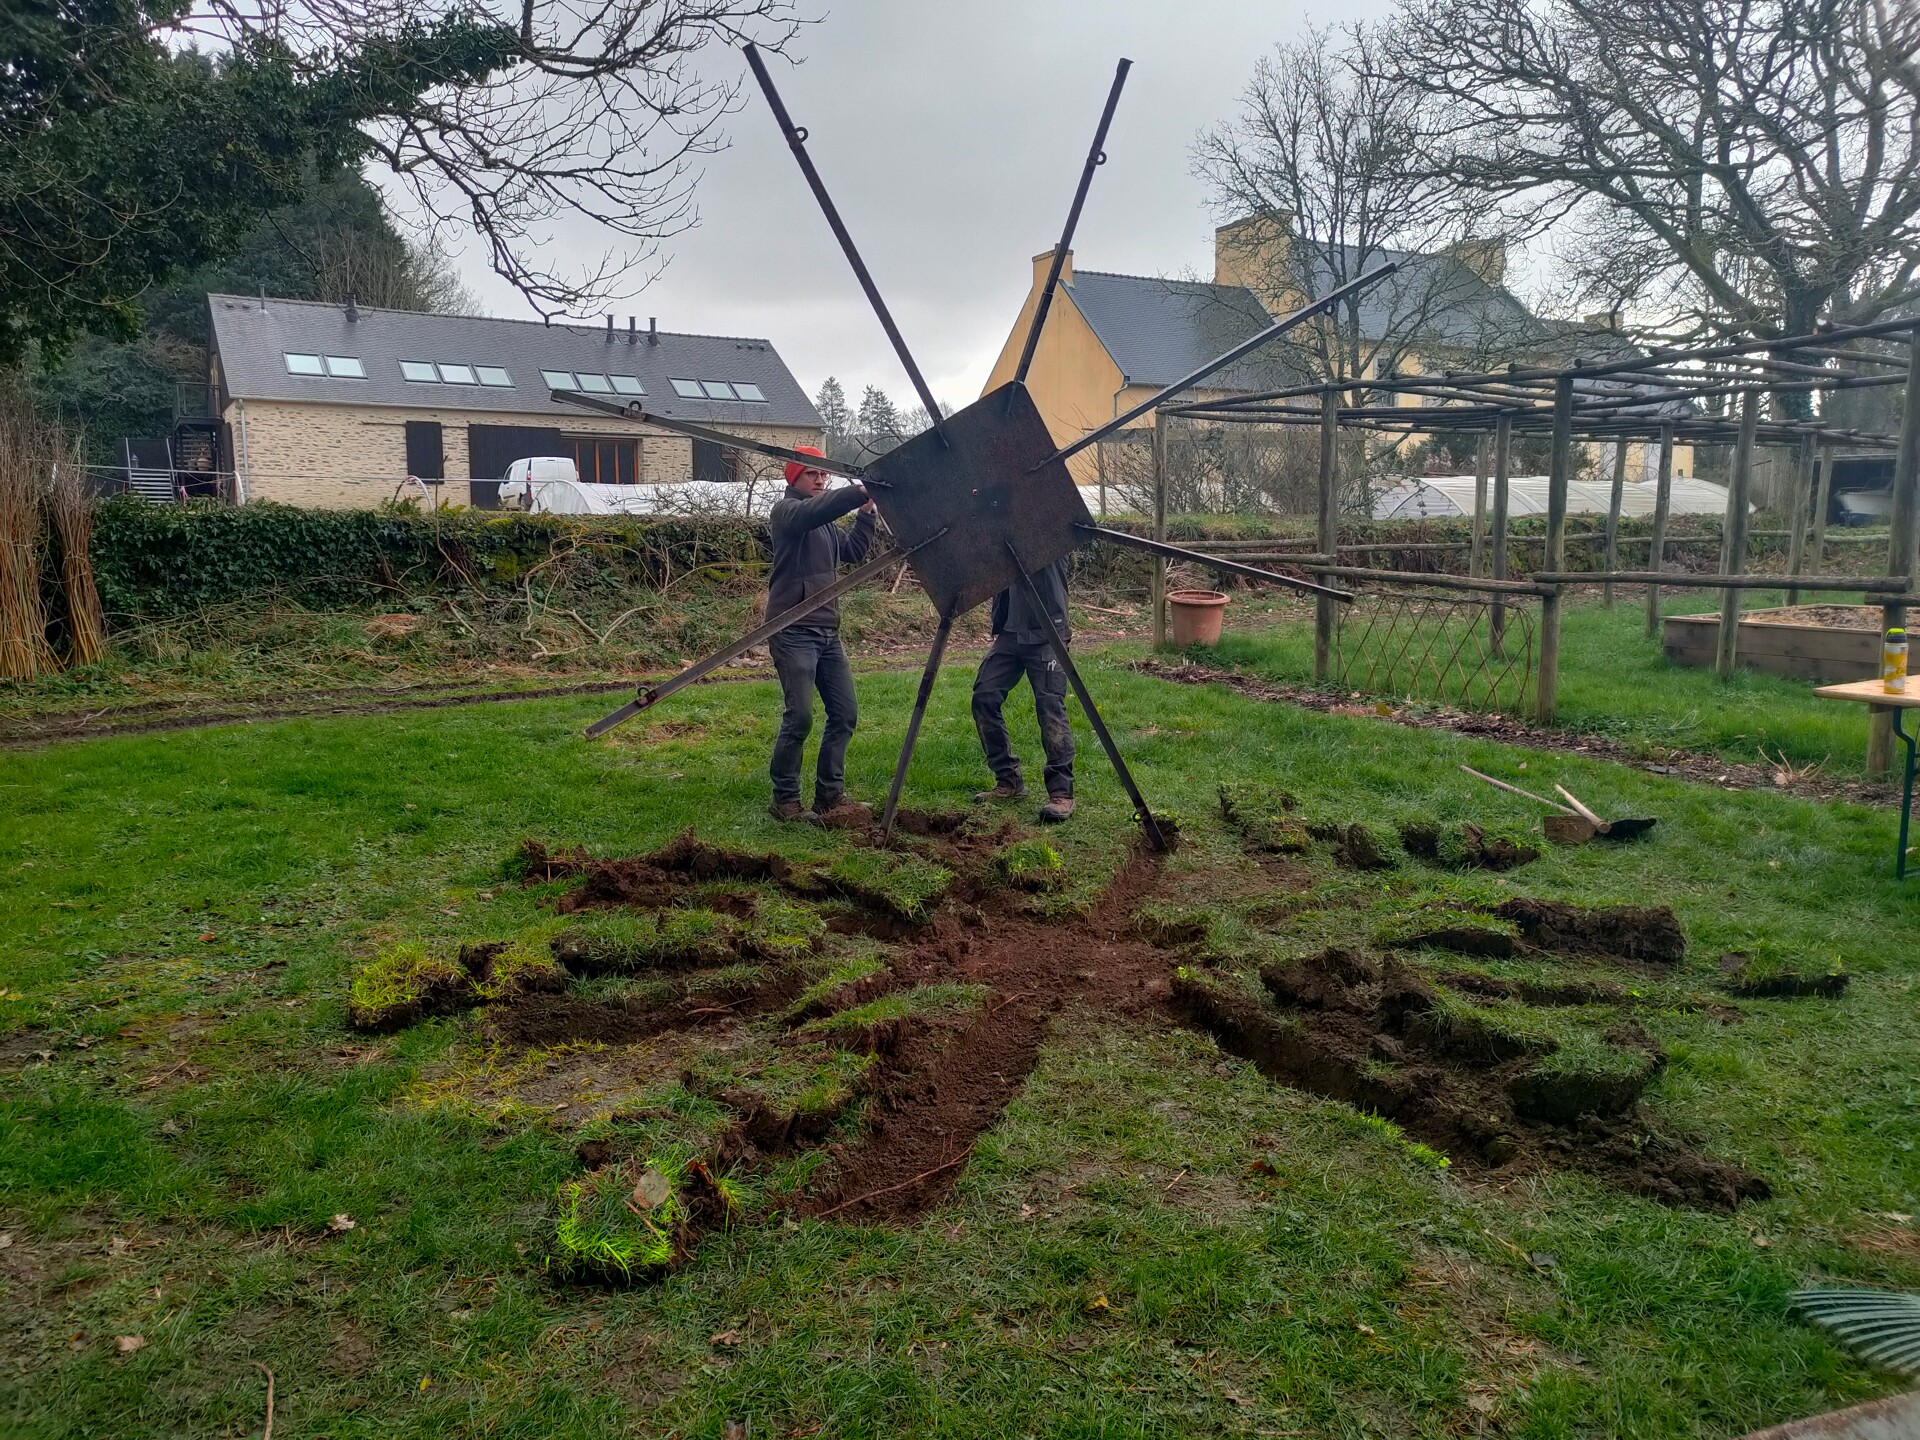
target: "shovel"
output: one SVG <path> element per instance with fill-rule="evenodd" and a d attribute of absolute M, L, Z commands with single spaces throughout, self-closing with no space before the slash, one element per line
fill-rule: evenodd
<path fill-rule="evenodd" d="M 1625 818 L 1609 821 L 1600 817 L 1562 785 L 1556 784 L 1555 789 L 1574 809 L 1579 818 L 1590 824 L 1598 837 L 1615 841 L 1633 839 L 1645 834 L 1657 823 L 1655 818 Z"/>
<path fill-rule="evenodd" d="M 1465 773 L 1501 790 L 1531 800 L 1556 812 L 1543 818 L 1543 830 L 1552 843 L 1563 845 L 1585 844 L 1600 832 L 1595 824 L 1567 806 L 1533 793 L 1462 764 L 1458 767 Z"/>

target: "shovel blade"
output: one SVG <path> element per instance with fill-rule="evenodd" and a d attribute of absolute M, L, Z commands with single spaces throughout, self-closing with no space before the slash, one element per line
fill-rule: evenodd
<path fill-rule="evenodd" d="M 1613 820 L 1601 838 L 1613 841 L 1633 839 L 1647 834 L 1657 822 L 1657 818 L 1628 818 Z"/>

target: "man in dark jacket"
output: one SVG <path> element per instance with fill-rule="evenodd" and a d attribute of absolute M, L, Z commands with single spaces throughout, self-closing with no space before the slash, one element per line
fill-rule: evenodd
<path fill-rule="evenodd" d="M 992 643 L 975 676 L 971 707 L 987 762 L 996 780 L 995 787 L 976 796 L 981 801 L 1017 801 L 1026 795 L 1018 758 L 1012 751 L 1002 709 L 1008 695 L 1024 674 L 1033 693 L 1046 761 L 1044 773 L 1048 800 L 1038 813 L 1042 822 L 1064 821 L 1073 813 L 1073 740 L 1066 705 L 1066 673 L 1052 652 L 1042 620 L 1036 615 L 1024 585 L 1000 592 L 991 604 Z M 1067 560 L 1063 557 L 1032 576 L 1050 618 L 1063 643 L 1071 639 L 1067 613 Z"/>
<path fill-rule="evenodd" d="M 773 815 L 784 820 L 855 824 L 870 816 L 870 808 L 844 798 L 845 753 L 858 721 L 852 672 L 840 643 L 838 602 L 832 599 L 769 640 L 769 651 L 784 693 L 784 713 L 772 753 Z M 790 460 L 786 467 L 787 490 L 771 511 L 772 567 L 766 614 L 773 618 L 834 583 L 839 565 L 865 559 L 875 534 L 874 508 L 860 485 L 827 490 L 827 473 Z M 817 758 L 813 810 L 801 802 L 800 769 L 804 745 L 812 727 L 813 693 L 817 688 L 827 719 Z M 850 529 L 833 523 L 856 508 L 859 513 Z M 807 445 L 801 451 L 819 456 L 821 451 Z"/>

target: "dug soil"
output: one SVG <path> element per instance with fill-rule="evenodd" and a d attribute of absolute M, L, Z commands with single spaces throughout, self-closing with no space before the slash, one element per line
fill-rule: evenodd
<path fill-rule="evenodd" d="M 1076 1007 L 1104 1021 L 1192 1024 L 1278 1082 L 1384 1116 L 1449 1158 L 1459 1173 L 1503 1176 L 1566 1167 L 1670 1204 L 1723 1210 L 1768 1193 L 1766 1181 L 1649 1126 L 1638 1097 L 1665 1059 L 1655 1042 L 1627 1019 L 1608 1034 L 1610 1062 L 1595 1072 L 1549 1063 L 1551 1047 L 1514 1039 L 1471 1013 L 1483 1001 L 1545 1006 L 1614 1003 L 1627 991 L 1599 980 L 1556 987 L 1456 982 L 1456 1001 L 1443 1007 L 1432 980 L 1395 958 L 1342 949 L 1263 971 L 1264 998 L 1229 972 L 1185 966 L 1190 938 L 1142 925 L 1135 912 L 1164 888 L 1160 856 L 1133 852 L 1088 912 L 1046 913 L 1046 902 L 997 882 L 992 857 L 1014 835 L 1012 821 L 910 812 L 896 846 L 951 870 L 956 881 L 920 925 L 844 902 L 836 928 L 881 937 L 890 945 L 882 969 L 795 1006 L 804 978 L 794 964 L 677 975 L 648 1000 L 534 994 L 490 1009 L 484 1026 L 494 1040 L 523 1047 L 586 1039 L 615 1045 L 780 1013 L 787 1038 L 873 1056 L 857 1087 L 828 1110 L 786 1111 L 743 1088 L 713 1094 L 738 1120 L 711 1159 L 724 1168 L 753 1171 L 774 1155 L 821 1149 L 829 1158 L 804 1189 L 774 1197 L 774 1210 L 859 1223 L 906 1223 L 943 1203 L 961 1177 L 977 1143 L 1027 1081 L 1058 1017 Z M 573 882 L 553 903 L 558 910 L 707 903 L 716 882 L 756 883 L 819 899 L 817 877 L 780 857 L 717 849 L 687 834 L 652 855 L 607 859 L 527 845 L 526 879 Z M 1672 964 L 1685 944 L 1670 910 L 1594 909 L 1522 898 L 1501 909 L 1529 946 L 1633 966 Z M 879 998 L 931 985 L 984 987 L 986 999 L 966 1011 L 861 1018 L 852 1012 Z"/>
<path fill-rule="evenodd" d="M 1600 1071 L 1552 1068 L 1549 1049 L 1443 1007 L 1434 986 L 1398 960 L 1335 948 L 1303 960 L 1262 969 L 1268 1004 L 1229 977 L 1182 971 L 1174 985 L 1182 1010 L 1231 1052 L 1250 1060 L 1272 1079 L 1387 1117 L 1465 1170 L 1519 1171 L 1571 1166 L 1620 1188 L 1676 1205 L 1725 1210 L 1771 1193 L 1764 1179 L 1649 1129 L 1636 1104 L 1642 1088 L 1665 1060 L 1654 1041 L 1630 1024 L 1607 1036 L 1624 1061 Z"/>

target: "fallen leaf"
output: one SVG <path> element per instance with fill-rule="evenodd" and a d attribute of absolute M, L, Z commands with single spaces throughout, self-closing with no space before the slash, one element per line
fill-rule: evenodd
<path fill-rule="evenodd" d="M 729 1420 L 724 1423 L 723 1440 L 747 1440 L 750 1434 L 748 1423 L 736 1420 Z"/>
<path fill-rule="evenodd" d="M 1529 1263 L 1535 1268 L 1542 1271 L 1549 1271 L 1558 1268 L 1557 1256 L 1551 1252 L 1534 1251 L 1528 1253 L 1527 1258 Z"/>
<path fill-rule="evenodd" d="M 198 938 L 200 942 L 204 943 L 213 942 L 216 938 L 216 934 L 210 931 L 200 934 Z"/>
<path fill-rule="evenodd" d="M 1752 1236 L 1752 1241 L 1756 1248 L 1760 1248 L 1764 1249 L 1771 1248 L 1771 1242 L 1763 1233 L 1755 1232 Z"/>
<path fill-rule="evenodd" d="M 351 1218 L 349 1214 L 343 1212 L 332 1215 L 327 1223 L 327 1229 L 330 1233 L 341 1234 L 354 1230 L 357 1226 L 357 1222 Z"/>
<path fill-rule="evenodd" d="M 1028 1220 L 1035 1212 L 1035 1208 L 1031 1205 L 1026 1203 L 1022 1203 L 1019 1214 L 1020 1220 Z"/>
<path fill-rule="evenodd" d="M 726 1330 L 712 1335 L 709 1341 L 710 1345 L 725 1347 L 736 1347 L 741 1343 L 743 1338 L 738 1330 Z"/>
<path fill-rule="evenodd" d="M 131 1242 L 124 1237 L 114 1237 L 109 1241 L 108 1253 L 113 1256 L 123 1256 L 131 1250 Z"/>
<path fill-rule="evenodd" d="M 1902 1224 L 1909 1223 L 1913 1220 L 1913 1216 L 1907 1213 L 1886 1211 L 1888 1212 L 1878 1212 L 1881 1217 Z"/>
<path fill-rule="evenodd" d="M 9 1233 L 0 1233 L 0 1249 L 10 1248 L 13 1243 L 13 1236 Z"/>
<path fill-rule="evenodd" d="M 418 1391 L 423 1393 L 432 1385 L 432 1377 L 427 1375 L 423 1375 L 419 1383 Z"/>
<path fill-rule="evenodd" d="M 1376 1332 L 1372 1327 L 1363 1322 L 1357 1322 L 1356 1327 L 1359 1333 L 1369 1336 L 1373 1336 Z"/>
<path fill-rule="evenodd" d="M 1498 1400 L 1496 1396 L 1477 1392 L 1469 1394 L 1467 1402 L 1470 1408 L 1481 1414 L 1491 1414 L 1498 1406 Z"/>
<path fill-rule="evenodd" d="M 665 1175 L 656 1169 L 649 1168 L 641 1173 L 632 1193 L 633 1202 L 643 1208 L 652 1209 L 666 1202 L 671 1193 L 671 1186 Z"/>
<path fill-rule="evenodd" d="M 1275 1177 L 1279 1173 L 1274 1165 L 1265 1158 L 1260 1158 L 1253 1161 L 1248 1167 L 1248 1174 L 1269 1177 Z"/>
<path fill-rule="evenodd" d="M 131 1354 L 145 1347 L 148 1342 L 143 1335 L 122 1335 L 116 1337 L 115 1343 L 118 1353 L 124 1355 Z"/>
<path fill-rule="evenodd" d="M 1109 1312 L 1112 1308 L 1108 1299 L 1104 1294 L 1098 1294 L 1085 1304 L 1085 1310 L 1090 1313 L 1101 1312 Z"/>

